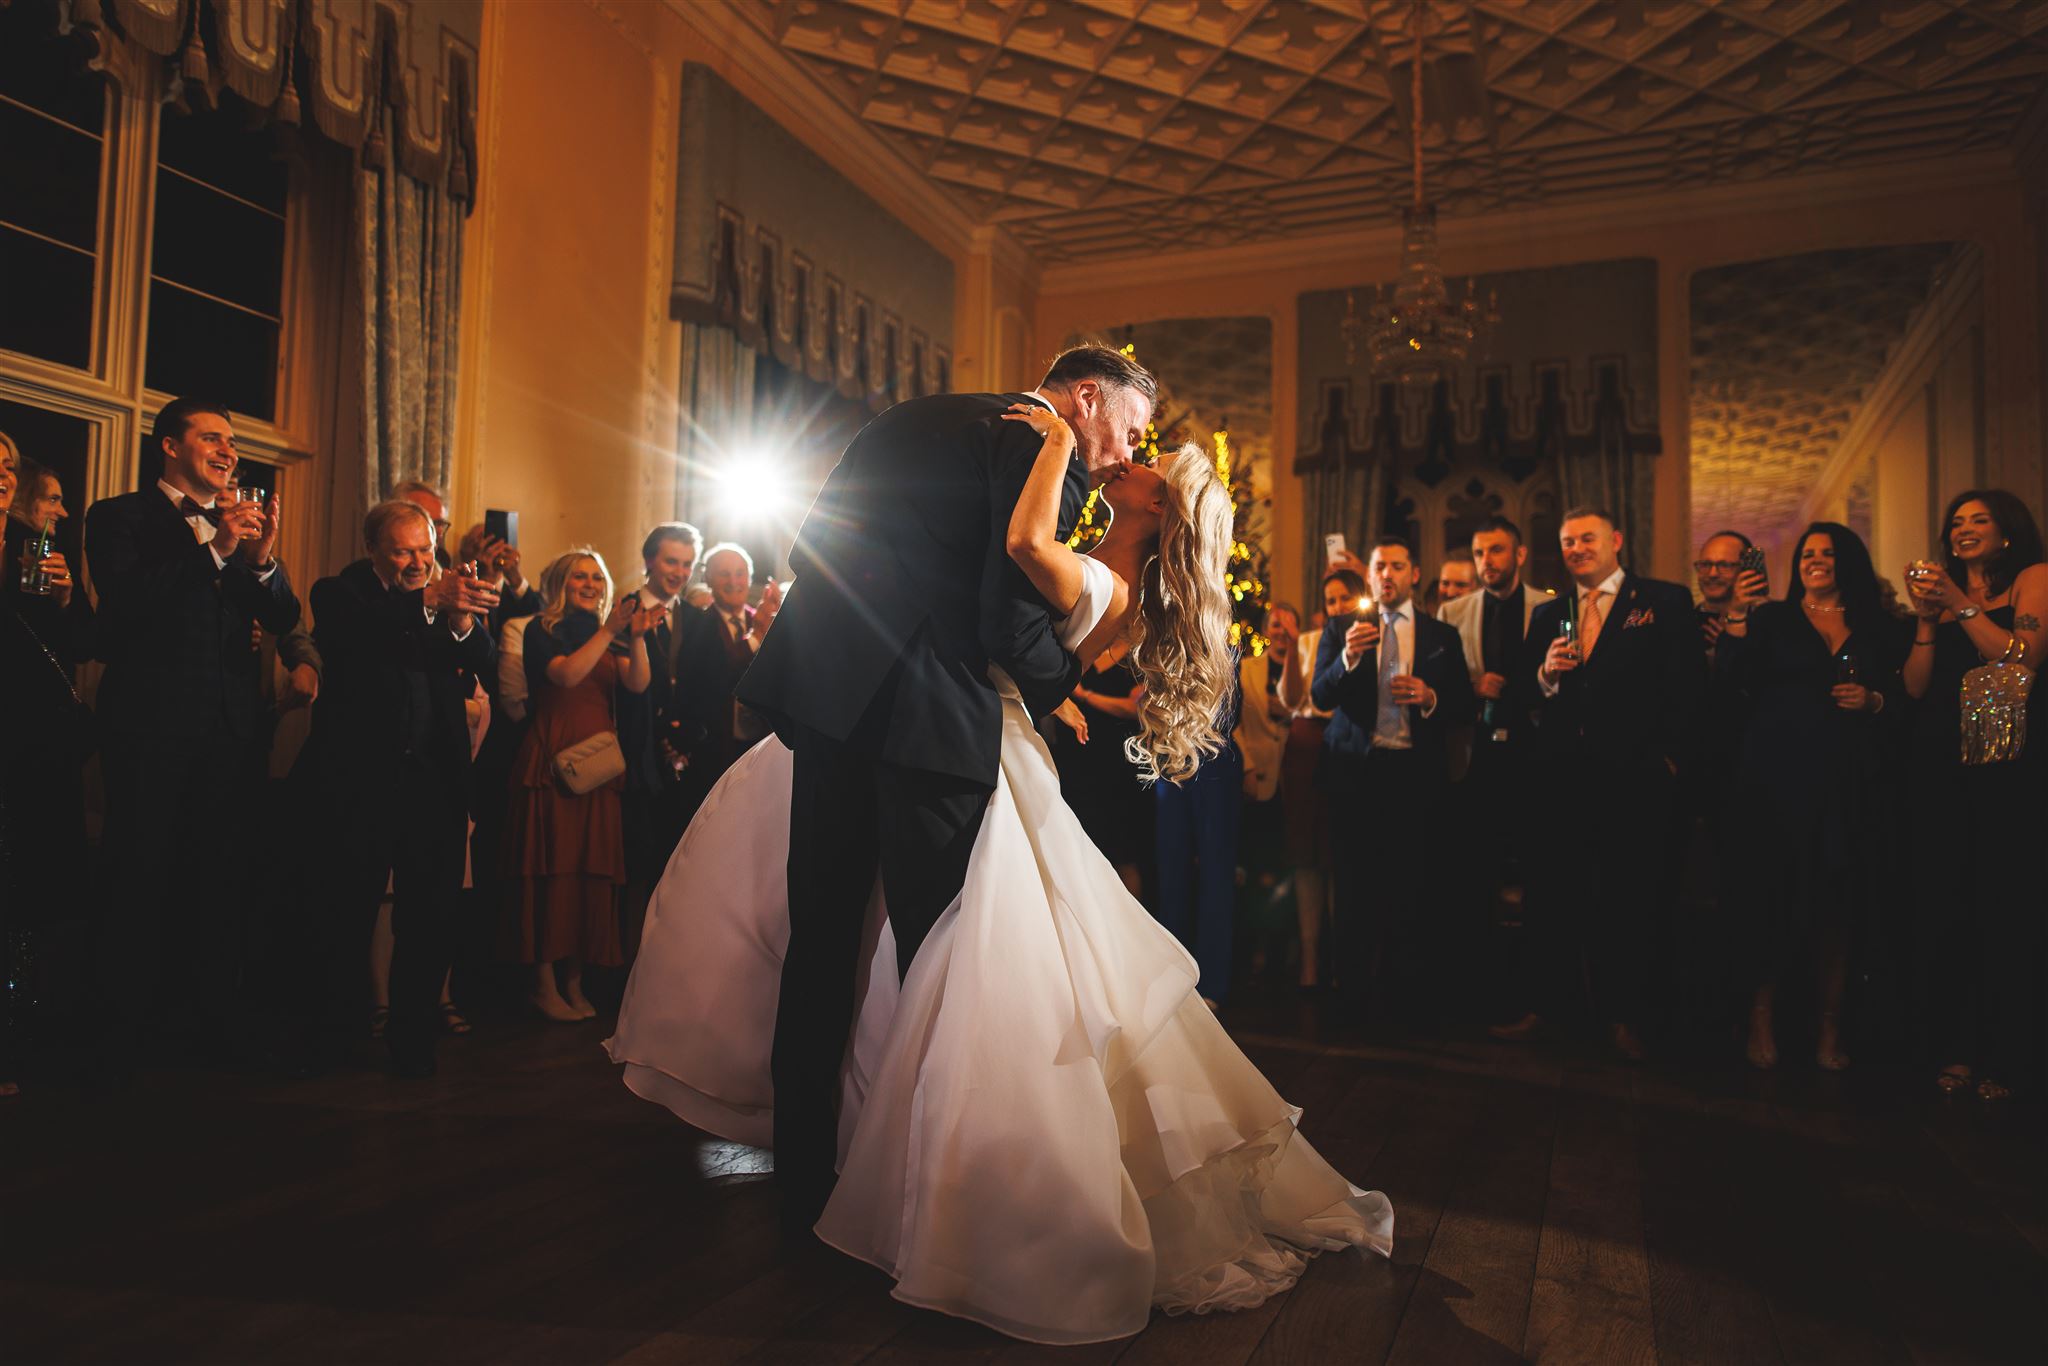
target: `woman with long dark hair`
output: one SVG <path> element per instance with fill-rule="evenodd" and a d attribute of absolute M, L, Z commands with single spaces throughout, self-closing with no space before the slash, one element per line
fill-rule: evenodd
<path fill-rule="evenodd" d="M 1816 1063 L 1829 1071 L 1847 1067 L 1840 1024 L 1849 949 L 1858 910 L 1871 903 L 1877 815 L 1871 796 L 1881 760 L 1880 729 L 1902 713 L 1898 667 L 1906 641 L 1887 612 L 1869 552 L 1855 532 L 1839 523 L 1815 522 L 1795 542 L 1792 583 L 1783 602 L 1763 601 L 1762 574 L 1744 573 L 1716 651 L 1716 671 L 1748 702 L 1748 718 L 1732 768 L 1732 795 L 1745 835 L 1730 860 L 1729 908 L 1748 923 L 1735 960 L 1745 965 L 1751 1005 L 1746 1053 L 1751 1065 L 1766 1070 L 1777 1064 L 1776 1009 L 1779 981 L 1797 961 L 1812 963 L 1817 989 Z"/>
<path fill-rule="evenodd" d="M 2043 914 L 2036 855 L 2048 814 L 2048 725 L 2041 687 L 2035 686 L 2023 710 L 2029 735 L 2017 752 L 1986 746 L 1982 724 L 2013 717 L 2010 708 L 1963 708 L 1966 675 L 2006 659 L 2039 670 L 2048 640 L 2048 571 L 2038 524 L 2024 503 L 2004 489 L 1971 489 L 1952 498 L 1943 517 L 1944 540 L 1939 561 L 1915 560 L 1905 571 L 1910 599 L 1919 619 L 1902 675 L 1906 691 L 1919 701 L 1911 736 L 1909 812 L 1917 904 L 1928 919 L 1928 1032 L 1942 1068 L 1936 1083 L 1945 1094 L 1972 1089 L 1987 1102 L 2005 1099 L 2015 1085 L 2038 1082 Z"/>

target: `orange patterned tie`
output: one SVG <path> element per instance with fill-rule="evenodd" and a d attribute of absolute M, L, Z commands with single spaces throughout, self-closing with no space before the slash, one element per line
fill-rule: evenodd
<path fill-rule="evenodd" d="M 1579 631 L 1581 660 L 1589 658 L 1598 639 L 1603 620 L 1600 604 L 1605 591 L 1597 588 L 1585 592 L 1581 605 Z"/>

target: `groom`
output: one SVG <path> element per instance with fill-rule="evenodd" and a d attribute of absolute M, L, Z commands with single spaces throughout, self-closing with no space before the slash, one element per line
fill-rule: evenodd
<path fill-rule="evenodd" d="M 808 514 L 790 555 L 796 580 L 737 697 L 768 719 L 794 754 L 788 882 L 790 928 L 773 1049 L 774 1145 L 787 1229 L 809 1230 L 834 1185 L 839 1076 L 854 1015 L 865 913 L 879 871 L 903 973 L 930 929 L 963 885 L 968 859 L 998 774 L 1002 705 L 986 674 L 990 663 L 1005 669 L 1035 716 L 1054 709 L 1076 685 L 1084 665 L 1059 646 L 1048 609 L 1004 551 L 1007 524 L 1042 443 L 1035 431 L 1000 417 L 1014 402 L 1035 401 L 1054 409 L 1074 430 L 1078 444 L 1063 490 L 1060 531 L 1069 533 L 1091 487 L 1123 465 L 1144 434 L 1157 393 L 1156 380 L 1133 360 L 1112 348 L 1083 345 L 1059 355 L 1033 394 L 946 394 L 904 401 L 875 418 L 850 444 Z"/>

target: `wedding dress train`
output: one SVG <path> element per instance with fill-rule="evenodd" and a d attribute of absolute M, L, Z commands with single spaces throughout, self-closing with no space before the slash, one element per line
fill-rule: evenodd
<path fill-rule="evenodd" d="M 1385 1196 L 1349 1185 L 1297 1131 L 1301 1112 L 1280 1097 L 1199 998 L 1195 961 L 1135 900 L 1061 800 L 1056 769 L 1013 688 L 997 673 L 1004 700 L 1001 775 L 977 837 L 962 892 L 929 934 L 899 992 L 880 894 L 870 908 L 863 988 L 844 1074 L 839 1181 L 815 1231 L 827 1242 L 892 1274 L 898 1298 L 1041 1343 L 1074 1345 L 1142 1331 L 1154 1303 L 1174 1313 L 1246 1308 L 1292 1286 L 1313 1253 L 1353 1246 L 1390 1253 L 1393 1215 Z M 768 1065 L 787 924 L 785 878 L 791 754 L 772 738 L 753 749 L 720 782 L 677 848 L 653 902 L 610 1052 L 632 1089 L 698 1127 L 737 1141 L 766 1146 L 773 1109 Z M 1060 634 L 1078 640 L 1107 607 L 1108 571 L 1090 562 L 1083 597 Z"/>

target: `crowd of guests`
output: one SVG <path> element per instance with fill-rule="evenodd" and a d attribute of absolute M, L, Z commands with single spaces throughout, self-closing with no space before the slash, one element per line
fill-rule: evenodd
<path fill-rule="evenodd" d="M 525 998 L 552 1021 L 593 1018 L 583 968 L 622 966 L 633 948 L 638 916 L 689 819 L 724 769 L 764 732 L 733 698 L 734 686 L 777 615 L 779 584 L 757 585 L 749 552 L 672 521 L 647 533 L 639 582 L 622 590 L 596 550 L 570 550 L 529 581 L 518 549 L 480 525 L 454 537 L 440 489 L 404 483 L 363 519 L 361 557 L 300 593 L 276 554 L 279 499 L 239 485 L 232 422 L 220 405 L 180 398 L 157 414 L 152 435 L 163 469 L 150 487 L 92 504 L 82 536 L 90 596 L 61 551 L 43 554 L 44 528 L 68 516 L 56 475 L 0 437 L 0 501 L 8 527 L 0 670 L 26 724 L 5 765 L 0 821 L 6 965 L 0 1020 L 0 1083 L 13 1092 L 28 1036 L 91 1033 L 93 1074 L 112 1081 L 171 1053 L 317 1072 L 349 1061 L 367 1039 L 381 1039 L 399 1076 L 432 1075 L 440 1038 L 472 1028 L 451 992 L 460 958 L 528 964 Z M 102 815 L 97 859 L 89 854 L 85 773 L 96 754 Z M 91 708 L 76 691 L 80 665 L 103 665 Z"/>
<path fill-rule="evenodd" d="M 2048 732 L 2022 677 L 2048 646 L 2048 570 L 2034 516 L 2010 493 L 1971 489 L 1949 500 L 1940 547 L 1887 582 L 1850 527 L 1816 522 L 1793 545 L 1791 583 L 1775 587 L 1742 533 L 1710 536 L 1694 564 L 1698 593 L 1624 568 L 1624 535 L 1604 510 L 1572 509 L 1559 532 L 1567 582 L 1533 585 L 1521 529 L 1495 517 L 1432 576 L 1399 535 L 1334 555 L 1312 612 L 1273 603 L 1219 728 L 1229 740 L 1190 782 L 1142 786 L 1123 752 L 1140 700 L 1125 644 L 1111 645 L 1044 727 L 1069 802 L 1128 888 L 1189 946 L 1212 1004 L 1263 981 L 1313 993 L 1339 1020 L 1399 1030 L 1482 1023 L 1507 1042 L 1589 1025 L 1631 1060 L 1703 1023 L 1766 1070 L 1790 1038 L 1831 1071 L 1865 1043 L 1912 1047 L 1944 1090 L 1997 1099 L 2041 1081 L 2044 901 L 2029 850 L 2048 826 Z M 471 1028 L 452 990 L 457 963 L 520 963 L 530 1008 L 562 1023 L 596 1016 L 584 973 L 630 962 L 643 910 L 678 840 L 719 776 L 766 731 L 733 696 L 782 599 L 745 550 L 671 521 L 646 533 L 636 583 L 621 586 L 595 550 L 570 550 L 529 579 L 518 548 L 477 525 L 456 537 L 440 489 L 403 484 L 364 518 L 361 557 L 300 594 L 276 554 L 278 498 L 238 486 L 232 422 L 217 406 L 181 398 L 156 416 L 161 479 L 88 509 L 82 541 L 93 593 L 42 533 L 70 516 L 58 477 L 0 436 L 0 506 L 7 514 L 0 670 L 20 724 L 0 773 L 6 999 L 0 1022 L 0 1090 L 11 1090 L 38 1006 L 69 992 L 107 1077 L 147 1064 L 164 1048 L 265 1057 L 304 1072 L 340 1065 L 379 1038 L 399 1076 L 432 1075 L 439 1039 Z M 103 818 L 93 858 L 84 778 L 96 754 Z M 78 698 L 78 669 L 103 664 L 93 707 Z"/>
<path fill-rule="evenodd" d="M 2048 914 L 2027 850 L 2048 830 L 2048 768 L 2039 693 L 2025 687 L 2048 639 L 2048 574 L 2035 517 L 2009 492 L 1969 489 L 1948 501 L 1938 550 L 1900 570 L 1901 596 L 1848 526 L 1815 522 L 1793 543 L 1791 583 L 1775 588 L 1747 535 L 1726 530 L 1707 539 L 1694 564 L 1698 592 L 1624 568 L 1624 534 L 1602 509 L 1572 509 L 1559 532 L 1567 582 L 1539 588 L 1525 577 L 1530 551 L 1514 522 L 1494 517 L 1430 580 L 1407 539 L 1392 535 L 1329 562 L 1315 615 L 1275 602 L 1263 621 L 1266 650 L 1244 659 L 1230 753 L 1210 788 L 1142 790 L 1113 761 L 1137 690 L 1114 651 L 1097 662 L 1076 694 L 1077 722 L 1046 725 L 1072 803 L 1105 852 L 1198 958 L 1205 996 L 1222 1000 L 1247 970 L 1328 999 L 1333 1020 L 1398 1031 L 1480 1024 L 1506 1042 L 1589 1025 L 1624 1059 L 1643 1060 L 1656 1045 L 1737 1049 L 1758 1069 L 1775 1068 L 1789 1039 L 1827 1071 L 1848 1068 L 1852 1042 L 1927 1061 L 1941 1089 L 1995 1100 L 2040 1083 Z"/>

